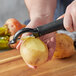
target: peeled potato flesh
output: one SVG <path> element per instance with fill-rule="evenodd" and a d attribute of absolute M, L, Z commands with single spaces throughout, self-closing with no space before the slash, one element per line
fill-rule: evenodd
<path fill-rule="evenodd" d="M 75 52 L 74 43 L 72 39 L 72 38 L 65 34 L 60 33 L 59 35 L 57 32 L 56 37 L 56 48 L 54 53 L 54 57 L 59 58 L 64 58 L 72 56 Z"/>
<path fill-rule="evenodd" d="M 46 45 L 44 45 L 46 44 L 42 42 L 39 38 L 32 37 L 29 37 L 25 38 L 25 39 L 21 45 L 20 50 L 20 52 L 22 57 L 26 63 L 32 66 L 37 66 L 47 61 L 48 57 L 48 49 Z"/>

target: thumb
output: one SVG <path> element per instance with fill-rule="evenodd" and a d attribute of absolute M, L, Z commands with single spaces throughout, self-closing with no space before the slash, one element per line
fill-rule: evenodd
<path fill-rule="evenodd" d="M 21 38 L 17 46 L 16 47 L 17 50 L 20 50 L 20 47 L 23 41 L 23 37 L 24 38 L 32 33 L 25 33 L 23 34 L 22 34 Z M 31 22 L 24 28 L 34 28 L 33 23 Z"/>
<path fill-rule="evenodd" d="M 25 28 L 35 28 L 35 25 L 34 27 L 35 23 L 34 22 L 30 22 Z M 23 37 L 33 34 L 31 32 L 27 32 L 23 34 L 22 35 L 22 39 Z"/>

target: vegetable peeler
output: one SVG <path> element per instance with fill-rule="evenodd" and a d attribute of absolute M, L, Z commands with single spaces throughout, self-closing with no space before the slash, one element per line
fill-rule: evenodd
<path fill-rule="evenodd" d="M 63 18 L 58 20 L 57 20 L 49 23 L 42 26 L 40 26 L 36 28 L 32 29 L 33 28 L 24 28 L 20 30 L 17 32 L 16 33 L 14 36 L 13 40 L 10 41 L 9 44 L 13 44 L 16 43 L 18 36 L 22 34 L 23 33 L 30 32 L 34 35 L 32 36 L 39 37 L 46 34 L 56 31 L 62 29 L 64 29 L 63 22 Z"/>

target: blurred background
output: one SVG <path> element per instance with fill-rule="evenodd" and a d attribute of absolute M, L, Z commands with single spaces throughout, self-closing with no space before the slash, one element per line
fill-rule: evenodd
<path fill-rule="evenodd" d="M 15 18 L 21 22 L 23 24 L 25 21 L 26 20 L 29 18 L 28 12 L 26 6 L 24 2 L 24 0 L 0 0 L 0 26 L 2 26 L 5 22 L 7 19 L 11 18 Z M 72 37 L 75 42 L 76 40 L 76 32 L 71 33 L 64 30 L 60 30 L 59 33 L 65 33 Z"/>
<path fill-rule="evenodd" d="M 15 18 L 21 22 L 23 24 L 25 20 L 27 20 L 29 18 L 26 6 L 25 5 L 24 0 L 0 0 L 0 26 L 2 26 L 5 22 L 7 19 L 11 18 Z"/>

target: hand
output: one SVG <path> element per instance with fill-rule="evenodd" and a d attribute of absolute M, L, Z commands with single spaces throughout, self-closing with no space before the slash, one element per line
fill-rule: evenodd
<path fill-rule="evenodd" d="M 51 59 L 55 50 L 56 43 L 55 40 L 55 33 L 56 32 L 45 35 L 39 38 L 47 45 L 47 46 L 49 50 L 49 55 L 48 60 Z M 35 19 L 33 20 L 35 21 L 31 21 L 26 27 L 27 28 L 34 28 L 38 26 L 40 26 L 44 24 L 49 23 L 51 21 L 47 18 L 37 18 Z M 21 40 L 17 47 L 17 49 L 19 49 L 22 42 Z M 21 36 L 24 37 L 28 35 L 25 33 Z"/>
<path fill-rule="evenodd" d="M 52 21 L 53 21 L 54 14 L 56 6 L 56 1 L 58 0 L 25 0 L 25 2 L 29 12 L 29 14 L 31 21 L 26 27 L 27 28 L 35 28 L 42 25 L 46 24 Z M 55 33 L 50 33 L 52 34 L 48 34 L 44 36 L 40 37 L 40 38 L 47 46 L 49 50 L 49 55 L 48 59 L 52 59 L 51 58 L 53 55 L 55 48 L 55 44 L 56 46 L 55 41 Z M 21 40 L 17 47 L 18 48 L 19 48 L 21 43 L 23 42 Z M 23 34 L 22 37 L 27 36 L 26 34 Z"/>
<path fill-rule="evenodd" d="M 67 7 L 64 17 L 64 25 L 65 29 L 71 32 L 76 31 L 76 0 L 75 0 Z"/>

